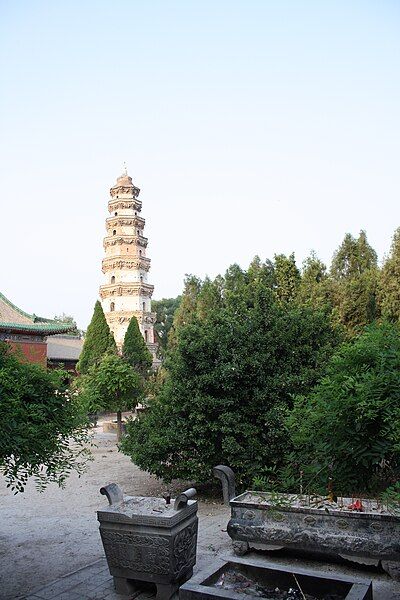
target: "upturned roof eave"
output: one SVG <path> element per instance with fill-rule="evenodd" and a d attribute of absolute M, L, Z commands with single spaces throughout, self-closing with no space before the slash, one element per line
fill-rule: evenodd
<path fill-rule="evenodd" d="M 62 324 L 56 323 L 40 323 L 40 322 L 29 324 L 10 323 L 4 322 L 0 322 L 0 331 L 13 333 L 17 332 L 22 333 L 30 333 L 48 335 L 53 335 L 63 333 L 65 333 L 74 329 L 73 325 Z"/>

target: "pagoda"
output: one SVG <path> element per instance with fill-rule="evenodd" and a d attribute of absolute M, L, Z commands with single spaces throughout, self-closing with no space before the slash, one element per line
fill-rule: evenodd
<path fill-rule="evenodd" d="M 102 271 L 104 275 L 104 282 L 100 287 L 100 294 L 102 306 L 107 322 L 114 336 L 118 349 L 122 348 L 125 334 L 132 316 L 136 317 L 141 332 L 148 348 L 153 357 L 153 364 L 158 365 L 157 350 L 154 334 L 154 324 L 157 316 L 151 310 L 151 298 L 155 287 L 148 282 L 148 274 L 150 267 L 150 259 L 145 255 L 148 241 L 144 234 L 145 220 L 140 215 L 142 204 L 138 198 L 140 191 L 133 183 L 125 168 L 124 174 L 117 178 L 116 184 L 110 189 L 110 199 L 108 203 L 109 216 L 106 220 L 106 236 L 103 244 L 105 252 L 105 257 L 102 262 Z"/>

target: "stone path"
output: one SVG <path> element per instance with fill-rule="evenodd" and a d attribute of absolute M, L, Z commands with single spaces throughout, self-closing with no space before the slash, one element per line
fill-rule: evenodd
<path fill-rule="evenodd" d="M 42 588 L 31 595 L 20 598 L 22 600 L 143 600 L 155 597 L 155 591 L 140 591 L 128 596 L 120 596 L 114 591 L 112 578 L 109 573 L 105 557 L 73 573 L 65 576 Z M 373 579 L 374 600 L 400 600 L 400 584 L 392 581 L 385 575 L 374 572 L 367 572 L 341 565 L 330 563 L 311 562 L 298 559 L 278 557 L 259 553 L 250 553 L 248 558 L 261 564 L 267 562 L 277 565 L 283 565 L 289 568 L 295 564 L 296 567 L 311 568 L 322 573 L 331 573 L 349 575 L 358 580 L 364 580 Z M 227 548 L 225 553 L 220 554 L 210 551 L 199 555 L 195 573 L 216 561 L 216 554 L 221 558 L 229 559 L 232 554 Z M 175 595 L 173 600 L 178 600 L 178 595 Z"/>
<path fill-rule="evenodd" d="M 114 591 L 112 578 L 109 573 L 105 557 L 71 574 L 66 575 L 26 596 L 20 597 L 21 600 L 142 600 L 155 597 L 155 591 L 139 591 L 132 595 L 126 596 L 119 595 Z M 245 558 L 257 563 L 283 566 L 287 568 L 299 568 L 310 569 L 325 574 L 346 575 L 360 581 L 373 580 L 374 600 L 400 600 L 400 582 L 394 582 L 385 574 L 380 572 L 376 569 L 361 568 L 348 564 L 311 560 L 280 553 L 250 552 Z M 206 514 L 199 517 L 199 532 L 197 552 L 197 563 L 194 570 L 195 574 L 202 570 L 218 563 L 219 559 L 229 560 L 233 555 L 231 547 L 231 542 L 226 532 L 226 525 L 229 518 L 229 509 L 221 505 L 219 514 L 215 515 Z M 173 600 L 179 600 L 177 594 Z"/>
<path fill-rule="evenodd" d="M 142 471 L 116 450 L 115 435 L 102 433 L 99 429 L 96 433 L 97 447 L 94 451 L 94 460 L 87 472 L 82 478 L 71 476 L 64 491 L 52 485 L 42 494 L 36 492 L 33 482 L 29 484 L 25 493 L 14 496 L 0 479 L 0 498 L 2 506 L 0 525 L 0 600 L 132 600 L 135 596 L 120 596 L 115 593 L 102 548 L 96 518 L 96 510 L 106 501 L 99 493 L 99 487 L 113 481 L 118 482 L 126 494 L 160 496 L 166 487 L 158 480 Z M 221 558 L 231 556 L 231 543 L 226 531 L 230 509 L 217 502 L 199 500 L 199 535 L 195 573 Z M 311 568 L 324 573 L 340 573 L 359 579 L 373 579 L 375 600 L 400 600 L 400 582 L 394 582 L 384 573 L 359 569 L 348 565 L 313 561 L 277 554 L 253 553 L 247 555 L 253 560 L 292 567 Z M 184 482 L 175 482 L 169 487 L 173 494 L 186 488 Z M 136 600 L 153 597 L 148 591 L 136 595 Z"/>
<path fill-rule="evenodd" d="M 123 596 L 116 594 L 105 558 L 103 558 L 70 574 L 64 576 L 26 596 L 20 597 L 20 600 L 141 600 L 152 598 L 156 595 L 153 591 L 144 591 L 128 596 Z M 206 515 L 199 517 L 198 556 L 196 571 L 206 565 L 222 552 L 230 552 L 230 540 L 226 532 L 226 527 L 229 510 L 221 505 L 219 514 L 214 516 Z"/>

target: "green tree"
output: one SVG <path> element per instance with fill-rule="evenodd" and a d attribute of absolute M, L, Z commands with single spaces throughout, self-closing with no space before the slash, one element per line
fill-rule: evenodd
<path fill-rule="evenodd" d="M 293 301 L 296 299 L 301 279 L 301 275 L 299 270 L 296 265 L 294 252 L 287 257 L 283 254 L 275 255 L 274 260 L 274 270 L 276 285 L 276 294 L 279 301 L 283 303 L 288 303 Z"/>
<path fill-rule="evenodd" d="M 122 435 L 122 412 L 128 410 L 133 410 L 143 396 L 144 389 L 142 377 L 120 356 L 112 354 L 104 355 L 99 364 L 92 366 L 84 378 L 80 391 L 81 397 L 91 402 L 91 406 L 86 409 L 91 412 L 96 411 L 108 411 L 117 413 L 118 433 L 118 440 L 120 440 Z"/>
<path fill-rule="evenodd" d="M 375 251 L 368 243 L 365 232 L 361 231 L 357 240 L 349 234 L 346 235 L 341 245 L 334 255 L 332 262 L 330 273 L 332 280 L 332 298 L 334 306 L 334 318 L 338 323 L 342 324 L 350 335 L 360 332 L 363 327 L 378 317 L 379 313 L 377 300 L 379 272 L 377 266 L 377 256 Z"/>
<path fill-rule="evenodd" d="M 99 363 L 103 356 L 108 353 L 116 353 L 117 350 L 114 338 L 106 321 L 104 313 L 100 302 L 96 300 L 93 316 L 87 330 L 81 354 L 76 368 L 81 375 L 87 373 L 90 367 Z"/>
<path fill-rule="evenodd" d="M 167 347 L 169 331 L 172 327 L 175 313 L 181 301 L 181 295 L 176 298 L 164 298 L 160 300 L 152 300 L 151 306 L 153 311 L 156 313 L 156 322 L 154 327 L 161 350 L 164 353 Z"/>
<path fill-rule="evenodd" d="M 65 334 L 65 335 L 73 337 L 77 337 L 81 338 L 83 333 L 82 331 L 78 329 L 77 324 L 74 318 L 70 315 L 68 315 L 64 313 L 60 314 L 62 315 L 58 315 L 54 316 L 54 320 L 61 323 L 65 323 L 70 324 L 73 328 L 73 329 Z"/>
<path fill-rule="evenodd" d="M 296 451 L 289 461 L 301 466 L 310 479 L 314 492 L 318 487 L 324 492 L 329 475 L 333 477 L 333 481 L 337 492 L 347 494 L 378 491 L 399 478 L 400 472 L 400 330 L 398 325 L 384 323 L 369 325 L 363 334 L 339 348 L 329 362 L 327 372 L 310 394 L 298 396 L 287 422 L 292 441 Z"/>
<path fill-rule="evenodd" d="M 55 482 L 62 486 L 72 469 L 81 474 L 90 455 L 87 445 L 88 439 L 86 416 L 78 399 L 70 394 L 66 387 L 67 373 L 62 371 L 47 371 L 38 365 L 21 363 L 5 344 L 0 343 L 0 411 L 2 419 L 2 434 L 0 440 L 0 469 L 6 477 L 7 485 L 17 492 L 23 491 L 29 477 L 34 477 L 38 488 L 42 490 L 49 482 Z"/>
<path fill-rule="evenodd" d="M 139 466 L 165 479 L 184 478 L 200 481 L 209 481 L 212 466 L 218 463 L 229 464 L 243 481 L 251 481 L 254 475 L 262 474 L 266 468 L 280 465 L 287 445 L 286 434 L 282 425 L 293 394 L 311 389 L 337 340 L 325 313 L 293 305 L 284 306 L 276 300 L 275 295 L 260 273 L 268 272 L 268 267 L 244 271 L 234 264 L 222 278 L 199 284 L 189 320 L 180 324 L 175 345 L 169 349 L 165 362 L 165 380 L 157 396 L 149 405 L 148 411 L 138 420 L 129 424 L 121 447 Z M 211 302 L 207 310 L 202 309 L 204 298 Z M 182 301 L 185 306 L 185 292 Z"/>
<path fill-rule="evenodd" d="M 136 317 L 134 315 L 130 321 L 124 339 L 122 351 L 122 355 L 127 362 L 142 376 L 146 376 L 151 368 L 152 364 L 152 356 L 148 350 L 148 349 L 141 333 L 139 327 Z"/>
<path fill-rule="evenodd" d="M 318 308 L 326 308 L 332 311 L 332 291 L 325 264 L 318 258 L 314 252 L 310 252 L 312 253 L 304 260 L 302 268 L 301 281 L 298 290 L 298 300 L 302 305 Z"/>
<path fill-rule="evenodd" d="M 400 321 L 400 227 L 394 232 L 391 248 L 391 253 L 384 263 L 380 274 L 379 291 L 379 298 L 383 317 L 391 321 Z"/>
<path fill-rule="evenodd" d="M 197 308 L 197 302 L 201 287 L 201 280 L 193 275 L 186 275 L 184 282 L 184 289 L 179 306 L 175 312 L 172 326 L 169 332 L 168 343 L 171 347 L 176 344 L 178 332 L 181 326 L 183 326 L 191 320 L 196 312 Z"/>
<path fill-rule="evenodd" d="M 379 315 L 377 299 L 378 291 L 379 274 L 378 270 L 374 268 L 366 271 L 354 277 L 345 280 L 334 286 L 333 298 L 334 300 L 334 316 L 345 328 L 350 336 L 360 333 L 366 325 L 373 322 Z"/>
<path fill-rule="evenodd" d="M 375 251 L 368 243 L 365 231 L 361 231 L 357 240 L 349 233 L 346 234 L 342 243 L 334 254 L 331 266 L 331 275 L 337 281 L 344 279 L 351 279 L 369 270 L 377 267 L 377 255 Z"/>

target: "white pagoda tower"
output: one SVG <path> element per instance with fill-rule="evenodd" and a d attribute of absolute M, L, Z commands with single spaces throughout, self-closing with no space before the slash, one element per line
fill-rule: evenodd
<path fill-rule="evenodd" d="M 139 326 L 148 348 L 152 355 L 154 364 L 158 365 L 157 352 L 157 346 L 154 335 L 154 324 L 157 316 L 151 312 L 151 299 L 154 288 L 147 280 L 150 263 L 150 259 L 146 257 L 147 238 L 143 236 L 145 221 L 140 215 L 142 204 L 138 198 L 140 190 L 132 184 L 132 178 L 127 174 L 126 168 L 124 173 L 118 178 L 116 184 L 111 188 L 108 208 L 110 215 L 106 220 L 106 229 L 107 233 L 103 244 L 105 252 L 105 257 L 102 262 L 102 270 L 104 274 L 104 283 L 100 287 L 100 294 L 102 306 L 108 324 L 114 336 L 118 348 L 122 347 L 125 334 L 132 316 L 137 318 Z"/>

